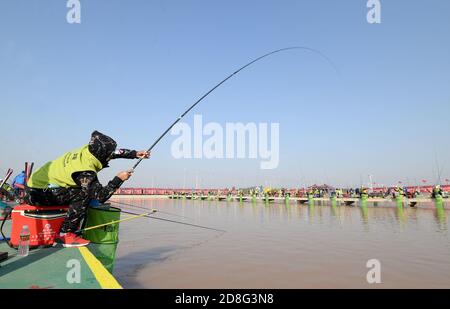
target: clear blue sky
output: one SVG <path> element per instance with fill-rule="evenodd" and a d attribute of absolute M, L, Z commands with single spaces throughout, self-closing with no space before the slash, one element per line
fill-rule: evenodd
<path fill-rule="evenodd" d="M 382 1 L 382 23 L 377 26 L 366 22 L 366 0 L 338 1 L 152 1 L 82 0 L 81 24 L 67 24 L 66 19 L 66 1 L 33 0 L 0 1 L 0 71 L 1 137 L 0 174 L 10 166 L 18 172 L 26 159 L 39 166 L 67 151 L 87 143 L 93 130 L 97 129 L 115 138 L 122 147 L 145 149 L 187 106 L 237 67 L 266 52 L 287 46 L 300 45 L 318 49 L 332 59 L 340 71 L 340 76 L 318 55 L 296 51 L 276 55 L 248 69 L 216 91 L 195 110 L 208 122 L 280 122 L 280 164 L 278 169 L 267 171 L 259 170 L 259 160 L 174 160 L 169 152 L 174 136 L 169 136 L 154 150 L 152 159 L 141 164 L 128 185 L 149 186 L 192 187 L 197 177 L 201 186 L 243 186 L 261 184 L 292 186 L 323 182 L 339 185 L 358 185 L 372 174 L 375 182 L 390 185 L 400 180 L 414 184 L 415 180 L 426 179 L 434 182 L 436 178 L 436 154 L 444 178 L 450 178 L 450 0 L 422 1 Z M 100 175 L 104 182 L 120 170 L 130 167 L 131 162 L 117 160 Z M 185 121 L 192 123 L 193 113 Z"/>

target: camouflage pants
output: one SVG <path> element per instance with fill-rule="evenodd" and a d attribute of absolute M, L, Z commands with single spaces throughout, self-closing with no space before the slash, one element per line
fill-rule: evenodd
<path fill-rule="evenodd" d="M 27 204 L 37 206 L 56 206 L 69 205 L 69 210 L 60 231 L 64 233 L 70 232 L 74 232 L 80 229 L 80 225 L 86 215 L 87 208 L 91 199 L 89 194 L 87 191 L 80 188 L 67 188 L 41 189 L 26 188 L 25 201 Z"/>

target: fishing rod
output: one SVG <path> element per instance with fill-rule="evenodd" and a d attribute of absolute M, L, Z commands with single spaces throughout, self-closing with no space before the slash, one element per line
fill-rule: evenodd
<path fill-rule="evenodd" d="M 437 184 L 435 185 L 440 185 L 441 183 L 441 178 L 442 170 L 440 166 L 437 153 L 436 148 L 435 150 L 435 161 L 437 172 Z"/>
<path fill-rule="evenodd" d="M 161 218 L 149 216 L 148 214 L 142 214 L 142 217 L 164 221 L 174 223 L 190 226 L 204 229 L 211 230 L 219 232 L 227 232 L 224 230 L 218 229 L 204 226 L 193 224 L 182 222 L 172 220 Z M 122 210 L 123 213 L 134 215 L 139 215 L 139 214 L 132 212 Z"/>
<path fill-rule="evenodd" d="M 319 51 L 308 47 L 294 46 L 280 49 L 272 51 L 257 58 L 246 64 L 228 76 L 220 82 L 207 92 L 201 97 L 173 122 L 156 140 L 147 150 L 149 153 L 171 129 L 187 114 L 198 104 L 204 99 L 211 93 L 223 84 L 241 71 L 262 59 L 272 55 L 278 53 L 290 50 L 306 50 L 315 53 L 319 55 L 332 65 L 332 66 L 338 74 L 337 68 L 331 60 Z M 132 171 L 134 171 L 144 158 L 140 158 L 132 168 Z"/>
<path fill-rule="evenodd" d="M 143 207 L 131 204 L 121 202 L 113 201 L 108 201 L 111 203 L 116 203 L 114 204 L 125 206 L 132 207 L 145 210 L 148 210 L 148 208 Z M 194 220 L 191 218 L 187 217 L 171 213 L 163 211 L 157 210 L 159 214 L 160 213 L 165 214 L 182 218 L 187 219 Z"/>
<path fill-rule="evenodd" d="M 153 209 L 151 212 L 142 214 L 129 213 L 129 214 L 133 214 L 134 216 L 119 220 L 112 221 L 107 223 L 101 224 L 94 226 L 81 229 L 75 232 L 76 233 L 77 233 L 90 230 L 95 229 L 106 226 L 114 224 L 131 220 L 136 219 L 143 217 L 150 217 L 148 216 L 158 211 Z"/>
<path fill-rule="evenodd" d="M 13 170 L 9 168 L 8 169 L 4 179 L 1 181 L 0 186 L 0 190 L 9 179 L 11 176 L 13 172 Z"/>

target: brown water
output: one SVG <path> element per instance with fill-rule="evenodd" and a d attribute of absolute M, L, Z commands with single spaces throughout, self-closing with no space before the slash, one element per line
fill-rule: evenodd
<path fill-rule="evenodd" d="M 272 204 L 266 206 L 260 202 L 254 204 L 250 203 L 141 199 L 118 199 L 118 201 L 148 208 L 154 208 L 189 218 L 185 218 L 159 213 L 158 217 L 221 228 L 228 232 L 222 233 L 144 218 L 122 223 L 120 232 L 121 236 L 114 273 L 119 282 L 126 288 L 446 288 L 450 288 L 450 247 L 448 225 L 449 211 L 438 211 L 431 207 L 427 209 L 416 208 L 378 207 L 319 206 Z M 365 266 L 369 259 L 378 259 L 381 264 L 381 284 L 368 284 L 366 278 L 369 269 Z M 132 207 L 122 207 L 127 210 L 141 213 L 146 211 Z"/>

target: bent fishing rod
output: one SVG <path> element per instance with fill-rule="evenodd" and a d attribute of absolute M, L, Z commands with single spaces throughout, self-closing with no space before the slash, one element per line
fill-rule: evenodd
<path fill-rule="evenodd" d="M 187 114 L 196 106 L 210 94 L 219 87 L 234 76 L 243 70 L 255 63 L 261 60 L 274 54 L 290 50 L 304 50 L 312 52 L 317 54 L 326 60 L 334 69 L 338 73 L 337 67 L 334 64 L 329 58 L 319 51 L 308 47 L 294 46 L 280 49 L 272 51 L 257 58 L 246 64 L 228 76 L 220 82 L 207 92 L 201 97 L 173 122 L 156 140 L 147 150 L 149 153 L 171 129 Z M 144 158 L 140 158 L 132 168 L 132 171 L 134 171 Z"/>

